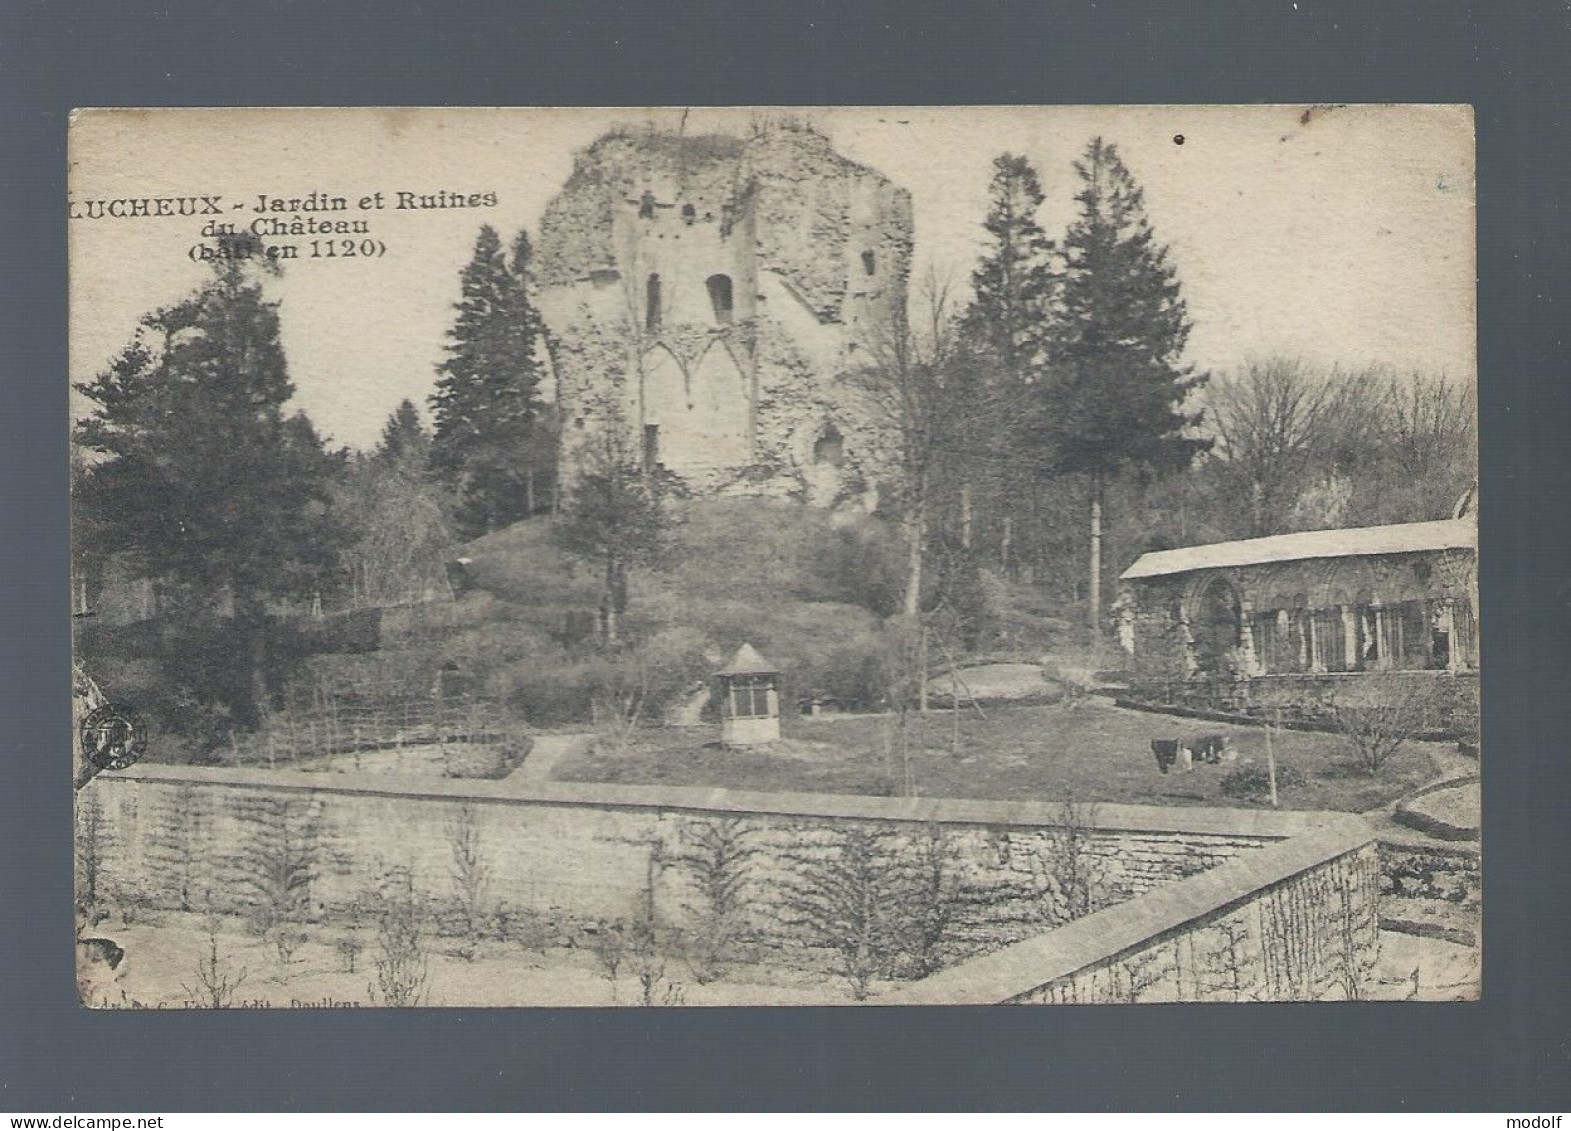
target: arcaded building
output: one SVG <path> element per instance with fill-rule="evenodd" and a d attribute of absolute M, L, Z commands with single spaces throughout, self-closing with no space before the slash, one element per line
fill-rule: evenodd
<path fill-rule="evenodd" d="M 1476 493 L 1469 492 L 1450 519 L 1385 526 L 1303 532 L 1145 553 L 1123 573 L 1117 612 L 1120 641 L 1147 685 L 1165 684 L 1164 696 L 1229 707 L 1272 700 L 1310 702 L 1367 673 L 1433 673 L 1464 678 L 1453 700 L 1475 700 L 1478 663 Z"/>
<path fill-rule="evenodd" d="M 608 133 L 578 156 L 573 173 L 543 214 L 536 266 L 541 305 L 549 330 L 563 432 L 563 465 L 568 479 L 613 438 L 619 457 L 673 474 L 696 494 L 760 494 L 826 505 L 866 503 L 875 497 L 886 436 L 855 375 L 871 365 L 892 313 L 905 304 L 912 238 L 910 195 L 881 175 L 838 154 L 825 136 L 805 127 L 773 125 L 745 138 L 718 135 L 686 136 L 643 130 Z"/>

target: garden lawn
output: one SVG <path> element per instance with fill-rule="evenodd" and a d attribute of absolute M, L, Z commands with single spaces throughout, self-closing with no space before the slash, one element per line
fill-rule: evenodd
<path fill-rule="evenodd" d="M 1225 775 L 1266 759 L 1266 730 L 1131 711 L 1094 699 L 1075 706 L 989 707 L 985 719 L 969 709 L 960 714 L 958 757 L 951 753 L 953 718 L 947 710 L 910 716 L 910 772 L 919 796 L 1055 801 L 1071 795 L 1080 800 L 1140 804 L 1265 807 L 1265 796 L 1230 796 L 1221 789 Z M 890 716 L 786 719 L 781 743 L 751 752 L 718 747 L 718 727 L 649 728 L 619 752 L 602 745 L 579 752 L 556 765 L 555 780 L 717 787 L 751 790 L 894 795 L 903 776 L 898 747 L 890 754 L 894 725 Z M 1356 767 L 1339 735 L 1278 730 L 1272 738 L 1282 778 L 1297 770 L 1302 782 L 1279 790 L 1282 808 L 1363 811 L 1383 806 L 1435 778 L 1437 771 L 1430 744 L 1406 743 L 1375 777 Z M 1153 738 L 1188 738 L 1215 733 L 1231 735 L 1236 762 L 1196 766 L 1191 772 L 1160 774 L 1149 746 Z"/>

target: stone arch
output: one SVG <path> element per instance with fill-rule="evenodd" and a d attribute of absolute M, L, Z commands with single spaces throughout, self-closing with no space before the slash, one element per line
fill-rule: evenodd
<path fill-rule="evenodd" d="M 1309 563 L 1307 606 L 1313 610 L 1333 609 L 1356 600 L 1359 593 L 1369 588 L 1369 578 L 1359 559 L 1330 559 L 1322 563 Z"/>
<path fill-rule="evenodd" d="M 1192 584 L 1182 604 L 1182 610 L 1197 670 L 1203 674 L 1224 674 L 1232 671 L 1242 642 L 1243 594 L 1233 579 L 1221 573 L 1207 573 Z"/>
<path fill-rule="evenodd" d="M 733 284 L 730 276 L 722 273 L 710 275 L 706 280 L 706 287 L 716 325 L 730 325 L 734 318 Z"/>
<path fill-rule="evenodd" d="M 663 315 L 662 281 L 659 273 L 650 273 L 646 279 L 645 292 L 645 327 L 647 332 L 656 332 L 662 327 Z"/>
<path fill-rule="evenodd" d="M 691 370 L 690 389 L 695 441 L 702 446 L 704 463 L 717 466 L 737 466 L 747 463 L 751 456 L 751 408 L 750 385 L 744 369 L 723 342 L 714 342 Z"/>
<path fill-rule="evenodd" d="M 813 444 L 812 457 L 813 463 L 838 468 L 844 461 L 844 437 L 833 421 L 829 421 L 822 426 Z"/>
<path fill-rule="evenodd" d="M 644 424 L 658 426 L 667 431 L 663 446 L 668 448 L 672 433 L 680 430 L 683 418 L 689 411 L 690 396 L 688 375 L 677 356 L 664 345 L 657 345 L 644 355 L 642 366 L 642 399 Z"/>

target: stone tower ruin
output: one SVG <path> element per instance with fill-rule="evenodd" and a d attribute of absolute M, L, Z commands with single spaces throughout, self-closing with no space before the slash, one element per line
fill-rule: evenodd
<path fill-rule="evenodd" d="M 550 331 L 567 479 L 610 441 L 618 457 L 673 474 L 694 494 L 766 495 L 830 506 L 874 499 L 887 444 L 856 373 L 869 367 L 892 312 L 905 305 L 912 237 L 911 196 L 880 174 L 837 154 L 826 137 L 808 128 L 775 124 L 747 138 L 634 131 L 607 133 L 578 156 L 571 176 L 543 214 L 536 264 L 541 308 Z"/>

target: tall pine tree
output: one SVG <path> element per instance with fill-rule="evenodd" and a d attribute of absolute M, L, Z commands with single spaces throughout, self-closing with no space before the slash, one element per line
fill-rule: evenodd
<path fill-rule="evenodd" d="M 1019 530 L 1031 520 L 1032 479 L 1021 471 L 1017 453 L 1023 438 L 1019 433 L 1020 410 L 1040 383 L 1047 354 L 1048 311 L 1053 292 L 1052 243 L 1036 218 L 1044 198 L 1037 173 L 1026 157 L 1006 153 L 995 159 L 985 226 L 988 237 L 982 259 L 972 275 L 974 298 L 962 325 L 973 352 L 985 361 L 968 416 L 975 432 L 968 446 L 978 458 L 962 469 L 957 490 L 959 541 L 966 550 L 972 548 L 976 509 L 992 511 L 997 524 L 999 566 L 1012 573 L 1018 563 Z"/>
<path fill-rule="evenodd" d="M 1052 352 L 1053 380 L 1043 386 L 1033 428 L 1048 473 L 1084 475 L 1089 483 L 1090 537 L 1089 615 L 1093 633 L 1101 629 L 1102 536 L 1103 508 L 1108 482 L 1127 467 L 1160 474 L 1184 468 L 1211 443 L 1188 434 L 1201 415 L 1182 411 L 1188 394 L 1207 379 L 1181 360 L 1191 326 L 1167 248 L 1157 242 L 1144 210 L 1143 194 L 1112 145 L 1094 137 L 1075 168 L 1082 182 L 1078 217 L 1070 226 L 1062 248 Z"/>
<path fill-rule="evenodd" d="M 1037 173 L 1025 157 L 1006 153 L 996 159 L 989 189 L 989 210 L 983 225 L 989 237 L 983 256 L 972 276 L 974 299 L 964 321 L 968 335 L 991 352 L 1004 375 L 1016 383 L 1032 383 L 1045 359 L 1046 314 L 1052 291 L 1052 243 L 1036 219 L 1044 198 Z"/>
<path fill-rule="evenodd" d="M 473 536 L 527 517 L 538 509 L 554 475 L 554 443 L 540 389 L 544 371 L 538 354 L 544 327 L 528 290 L 530 247 L 526 234 L 520 233 L 507 255 L 496 232 L 488 225 L 481 228 L 471 261 L 461 272 L 462 297 L 432 400 L 435 424 L 431 455 L 433 467 L 458 495 L 457 521 L 462 533 Z"/>
<path fill-rule="evenodd" d="M 286 414 L 293 389 L 279 337 L 277 304 L 266 299 L 256 271 L 267 263 L 254 239 L 226 239 L 229 256 L 217 262 L 214 276 L 186 300 L 147 316 L 131 344 L 96 379 L 75 386 L 96 408 L 75 430 L 75 442 L 102 457 L 92 464 L 78 502 L 99 545 L 77 549 L 121 556 L 133 569 L 182 594 L 183 613 L 190 618 L 233 617 L 225 636 L 228 659 L 248 668 L 239 700 L 227 703 L 241 721 L 254 721 L 263 704 L 271 602 L 319 589 L 335 569 L 342 528 L 330 512 L 332 482 L 343 466 L 344 453 L 329 453 L 304 413 Z"/>

